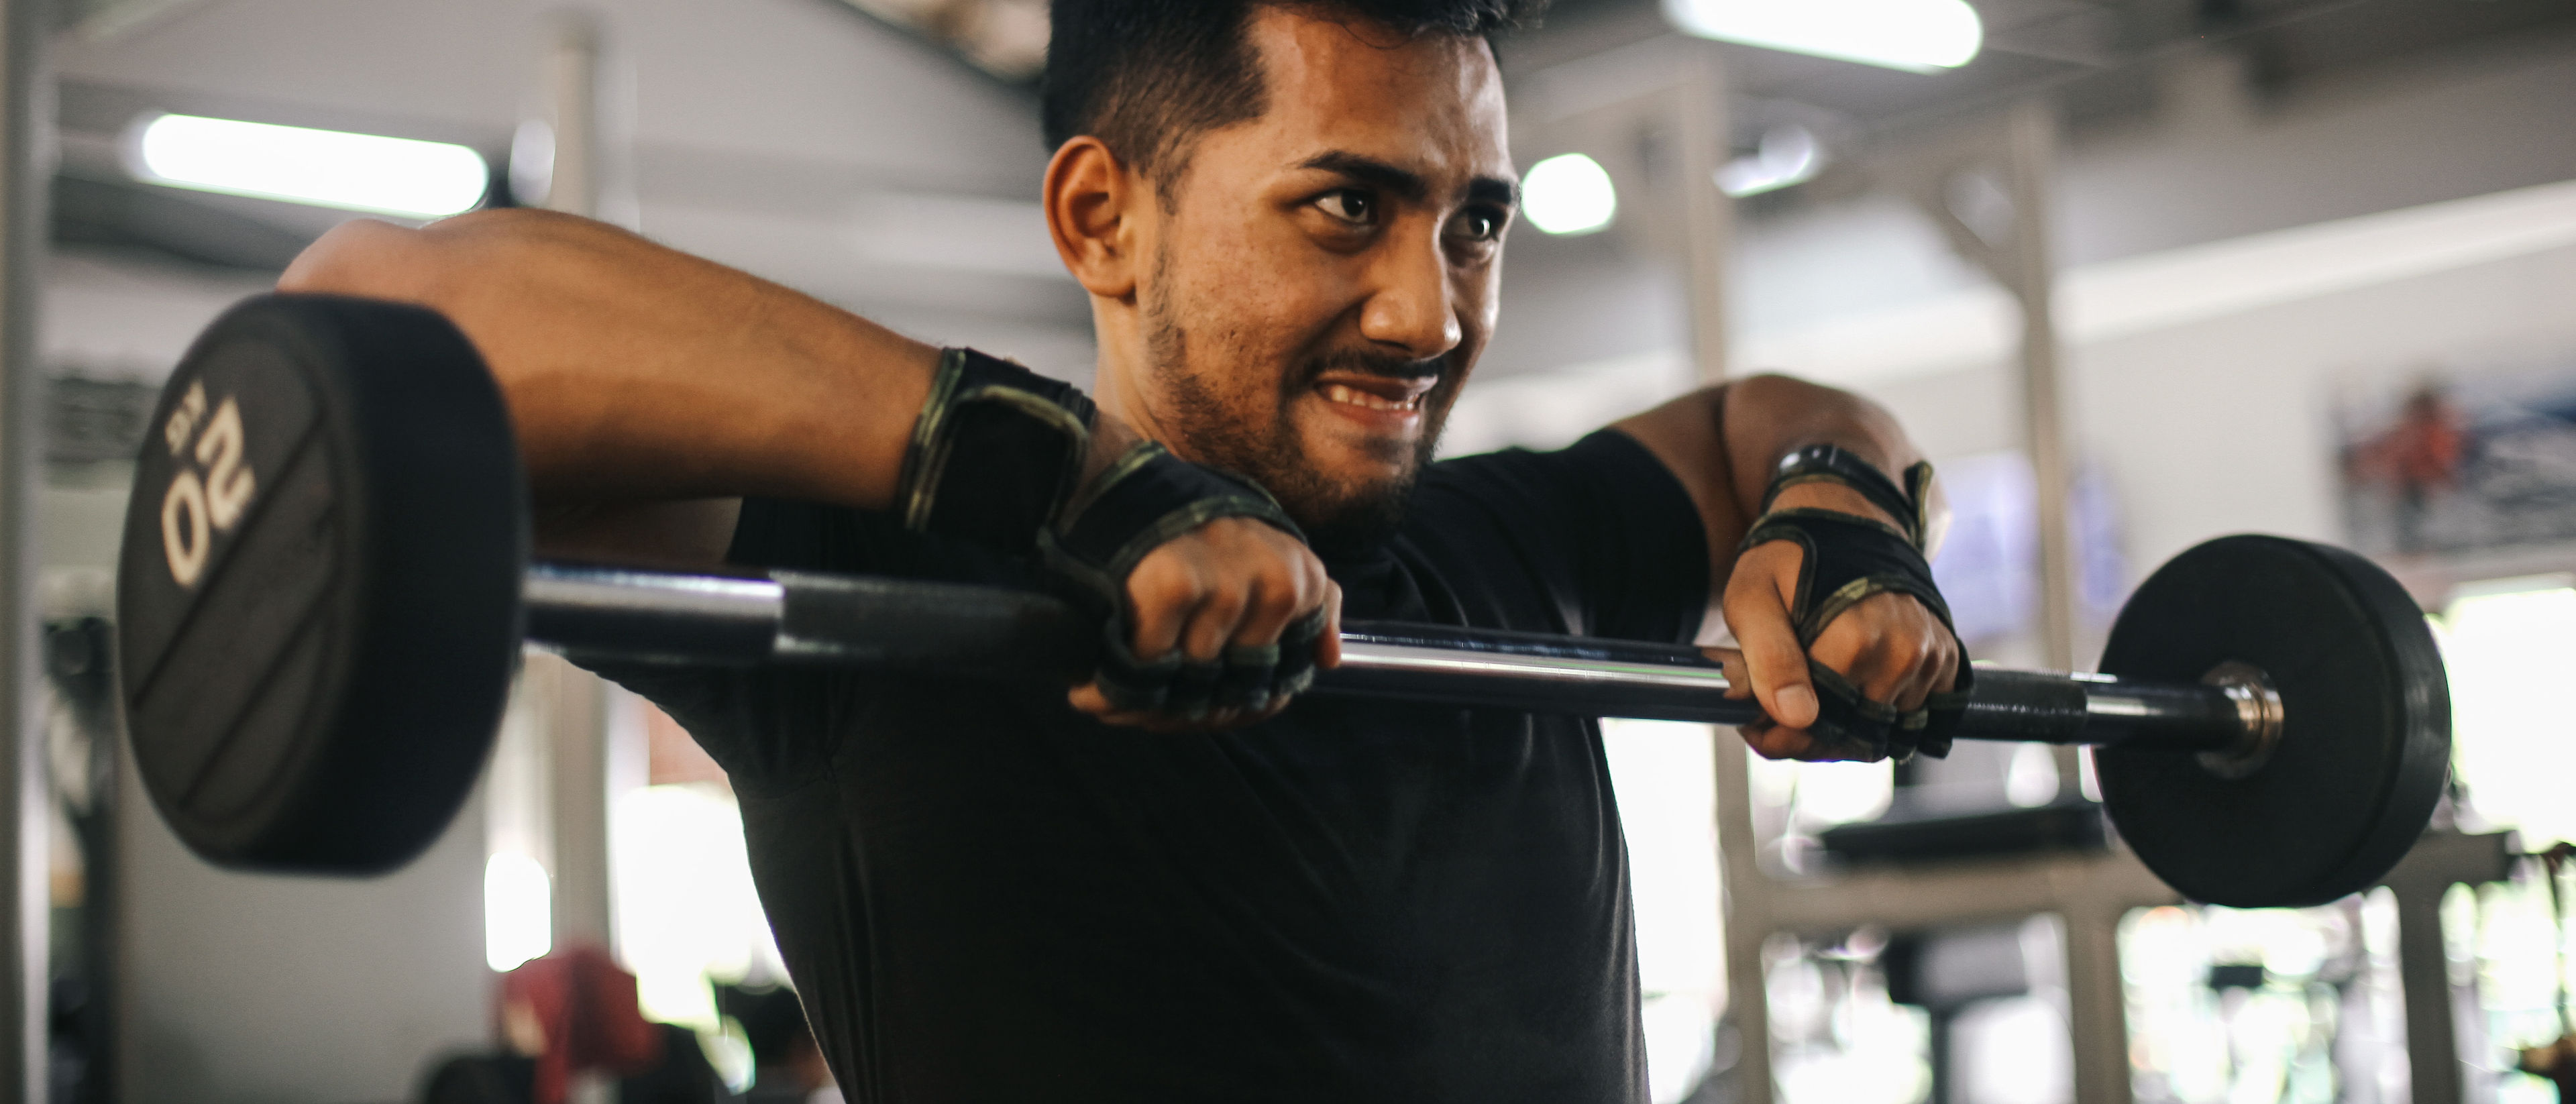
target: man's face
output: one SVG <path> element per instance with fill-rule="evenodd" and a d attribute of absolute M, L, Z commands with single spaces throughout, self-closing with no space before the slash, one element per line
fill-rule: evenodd
<path fill-rule="evenodd" d="M 1248 29 L 1265 74 L 1268 109 L 1259 119 L 1207 132 L 1188 150 L 1136 291 L 1143 330 L 1143 363 L 1130 381 L 1148 430 L 1190 459 L 1234 469 L 1265 484 L 1323 544 L 1366 540 L 1390 528 L 1495 320 L 1502 239 L 1515 199 L 1501 83 L 1483 42 L 1446 35 L 1402 36 L 1383 27 L 1290 9 L 1261 8 Z"/>

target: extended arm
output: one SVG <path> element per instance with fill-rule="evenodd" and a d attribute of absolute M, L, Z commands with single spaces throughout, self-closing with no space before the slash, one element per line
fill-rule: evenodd
<path fill-rule="evenodd" d="M 365 220 L 343 224 L 306 251 L 282 277 L 279 289 L 408 301 L 440 310 L 473 340 L 503 388 L 517 426 L 538 512 L 540 543 L 552 550 L 701 564 L 720 560 L 732 527 L 731 500 L 752 493 L 881 508 L 891 499 L 913 422 L 925 398 L 937 350 L 785 288 L 658 245 L 605 224 L 541 212 L 498 211 L 458 217 L 416 231 Z"/>
<path fill-rule="evenodd" d="M 1765 755 L 1800 756 L 1815 750 L 1803 728 L 1817 717 L 1818 705 L 1789 615 L 1803 553 L 1795 544 L 1775 540 L 1738 553 L 1778 462 L 1798 449 L 1823 443 L 1842 447 L 1891 476 L 1922 458 L 1891 415 L 1855 395 L 1782 376 L 1766 374 L 1703 390 L 1616 424 L 1655 454 L 1681 481 L 1699 510 L 1708 538 L 1713 596 L 1743 652 L 1724 657 L 1747 680 L 1779 727 L 1746 733 Z M 1955 641 L 1940 620 L 1911 597 L 1890 593 L 1874 595 L 1831 623 L 1814 644 L 1814 659 L 1848 676 L 1872 699 L 1912 710 L 1929 694 L 1951 687 L 1960 659 Z M 1896 522 L 1857 491 L 1830 482 L 1791 485 L 1773 504 L 1774 509 L 1809 507 Z M 1926 530 L 1933 544 L 1946 523 L 1946 510 L 1935 483 Z"/>
<path fill-rule="evenodd" d="M 619 561 L 711 566 L 725 557 L 742 495 L 773 496 L 880 510 L 893 504 L 941 351 L 775 284 L 663 247 L 609 225 L 545 212 L 503 211 L 461 216 L 415 231 L 363 220 L 342 225 L 301 255 L 279 282 L 282 291 L 358 296 L 423 304 L 448 316 L 481 352 L 510 406 L 537 509 L 537 539 L 544 552 Z M 1123 575 L 1136 655 L 1151 658 L 1177 650 L 1210 661 L 1233 645 L 1268 646 L 1293 622 L 1338 604 L 1319 562 L 1291 535 L 1260 521 L 1221 515 L 1156 546 Z M 1087 481 L 1129 450 L 1137 436 L 1106 414 L 1093 421 L 1077 479 Z M 1080 688 L 1074 704 L 1113 720 L 1161 724 L 1160 715 L 1116 713 L 1095 687 Z M 1328 664 L 1336 653 L 1328 633 L 1319 657 Z"/>

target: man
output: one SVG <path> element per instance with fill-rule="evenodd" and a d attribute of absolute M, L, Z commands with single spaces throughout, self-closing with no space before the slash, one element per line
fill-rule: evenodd
<path fill-rule="evenodd" d="M 1023 581 L 1083 597 L 1112 627 L 1100 676 L 1077 689 L 861 673 L 614 671 L 676 715 L 732 774 L 763 898 L 819 1041 L 854 1100 L 1621 1100 L 1645 1093 L 1624 850 L 1595 723 L 1567 717 L 1293 697 L 1302 665 L 1331 662 L 1338 615 L 1690 642 L 1723 617 L 1744 650 L 1723 657 L 1778 722 L 1748 734 L 1766 755 L 1876 755 L 1939 748 L 1937 706 L 1964 668 L 1920 559 L 1937 511 L 1913 448 L 1885 414 L 1849 395 L 1769 376 L 1685 397 L 1560 452 L 1425 461 L 1491 330 L 1514 191 L 1500 81 L 1486 39 L 1522 15 L 1510 0 L 1058 0 L 1044 107 L 1054 143 L 1043 196 L 1056 247 L 1094 306 L 1098 405 L 1005 363 L 926 347 L 794 293 L 584 221 L 515 211 L 457 218 L 419 232 L 351 223 L 299 259 L 282 287 L 411 300 L 446 311 L 483 350 L 511 402 L 552 549 L 629 558 Z"/>

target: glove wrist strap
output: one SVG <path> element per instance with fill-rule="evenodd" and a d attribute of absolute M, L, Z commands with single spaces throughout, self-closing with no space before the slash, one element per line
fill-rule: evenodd
<path fill-rule="evenodd" d="M 1079 389 L 971 349 L 944 350 L 903 462 L 894 507 L 910 530 L 974 539 L 1013 554 L 1034 551 L 1040 531 L 1062 508 L 1080 474 L 1097 409 Z"/>
<path fill-rule="evenodd" d="M 1919 462 L 1903 470 L 1901 484 L 1857 455 L 1836 445 L 1809 445 L 1785 455 L 1775 469 L 1756 516 L 1771 514 L 1774 501 L 1788 488 L 1806 483 L 1834 483 L 1854 490 L 1897 522 L 1900 533 L 1920 550 L 1925 542 L 1928 518 L 1928 491 L 1934 472 L 1929 462 Z"/>

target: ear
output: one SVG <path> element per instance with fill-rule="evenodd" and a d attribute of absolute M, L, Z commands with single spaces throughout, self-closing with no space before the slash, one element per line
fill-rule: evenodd
<path fill-rule="evenodd" d="M 1079 136 L 1067 141 L 1052 158 L 1044 179 L 1043 205 L 1055 247 L 1068 270 L 1093 296 L 1124 300 L 1134 295 L 1144 222 L 1140 205 L 1153 202 L 1150 186 L 1126 167 L 1108 147 L 1095 137 Z"/>

